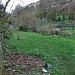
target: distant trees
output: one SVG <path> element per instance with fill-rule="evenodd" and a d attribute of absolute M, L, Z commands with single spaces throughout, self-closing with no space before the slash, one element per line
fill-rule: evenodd
<path fill-rule="evenodd" d="M 62 20 L 69 19 L 73 19 L 74 17 L 75 11 L 74 13 L 75 7 L 74 9 L 75 2 L 72 1 L 74 0 L 62 0 L 64 1 L 60 0 L 52 0 L 54 1 L 50 0 L 40 0 L 39 9 L 38 16 L 39 14 L 40 16 L 40 18 L 46 18 L 50 20 L 54 20 L 55 22 L 55 18 L 56 20 L 58 16 L 62 16 Z M 59 21 L 61 17 L 59 17 L 58 19 Z M 65 17 L 68 16 L 68 18 Z M 40 12 L 41 13 L 39 13 L 39 12 Z M 40 15 L 40 14 L 41 14 L 42 15 Z"/>
<path fill-rule="evenodd" d="M 17 5 L 15 10 L 11 13 L 14 13 L 11 15 L 10 20 L 11 20 L 13 24 L 20 26 L 26 27 L 29 26 L 27 27 L 31 29 L 31 32 L 34 28 L 36 24 L 35 25 L 36 21 L 36 13 L 34 8 L 32 7 L 27 7 L 29 6 L 23 7 L 22 7 L 19 5 Z M 26 29 L 26 28 L 25 27 L 25 29 Z"/>
<path fill-rule="evenodd" d="M 25 7 L 23 7 L 19 5 L 17 5 L 15 9 L 12 13 L 12 14 L 9 19 L 11 23 L 15 24 L 17 27 L 20 26 L 24 26 L 24 27 L 28 26 L 28 27 L 32 32 L 35 28 L 36 30 L 37 24 L 36 24 L 39 20 L 39 25 L 43 19 L 47 20 L 48 22 L 53 21 L 51 22 L 58 21 L 73 20 L 75 19 L 75 7 L 74 9 L 75 5 L 75 2 L 72 2 L 75 0 L 62 0 L 64 1 L 60 0 L 41 0 L 35 3 L 30 4 Z"/>

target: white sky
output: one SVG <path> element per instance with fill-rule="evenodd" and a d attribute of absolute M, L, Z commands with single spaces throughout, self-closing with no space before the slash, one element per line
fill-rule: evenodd
<path fill-rule="evenodd" d="M 7 12 L 11 12 L 12 9 L 15 9 L 15 6 L 19 4 L 23 6 L 26 6 L 28 4 L 39 1 L 39 0 L 11 0 L 10 3 L 8 4 L 8 6 L 6 10 Z M 7 0 L 2 0 L 2 3 L 5 5 L 6 2 L 7 2 Z M 12 7 L 12 9 L 10 9 Z M 21 2 L 21 1 L 23 1 Z M 12 5 L 14 5 L 12 6 Z M 0 0 L 1 1 L 1 0 Z M 22 3 L 23 2 L 23 3 Z"/>

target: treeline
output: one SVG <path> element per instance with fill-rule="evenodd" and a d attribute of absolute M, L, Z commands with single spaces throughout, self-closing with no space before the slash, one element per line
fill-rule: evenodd
<path fill-rule="evenodd" d="M 75 4 L 74 0 L 41 0 L 35 3 L 32 3 L 24 7 L 23 7 L 19 5 L 17 5 L 15 9 L 12 13 L 12 14 L 9 19 L 9 24 L 12 24 L 16 26 L 16 27 L 21 26 L 27 26 L 29 29 L 34 30 L 35 28 L 39 28 L 38 29 L 42 27 L 44 25 L 46 25 L 46 23 L 51 22 L 56 22 L 68 20 L 75 20 L 75 6 L 74 8 Z"/>
<path fill-rule="evenodd" d="M 46 18 L 48 20 L 57 21 L 69 19 L 70 20 L 74 20 L 75 18 L 75 4 L 74 0 L 40 0 L 39 9 L 38 13 L 39 11 L 38 15 L 40 15 L 41 20 L 42 18 Z"/>

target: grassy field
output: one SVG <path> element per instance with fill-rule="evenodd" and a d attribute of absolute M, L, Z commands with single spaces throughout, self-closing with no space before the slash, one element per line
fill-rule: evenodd
<path fill-rule="evenodd" d="M 17 53 L 21 53 L 26 54 L 33 56 L 37 56 L 40 57 L 48 63 L 53 65 L 53 69 L 52 70 L 48 70 L 55 74 L 52 75 L 71 75 L 75 74 L 75 64 L 74 66 L 75 59 L 74 61 L 75 57 L 75 49 L 74 44 L 75 46 L 75 41 L 74 41 L 71 39 L 62 38 L 62 36 L 60 39 L 60 37 L 44 36 L 34 33 L 28 32 L 15 31 L 14 33 L 13 31 L 13 37 L 10 38 L 10 40 L 11 44 L 15 46 L 15 47 L 19 49 L 18 51 L 17 49 Z M 20 38 L 20 40 L 17 40 L 17 36 L 21 37 Z"/>

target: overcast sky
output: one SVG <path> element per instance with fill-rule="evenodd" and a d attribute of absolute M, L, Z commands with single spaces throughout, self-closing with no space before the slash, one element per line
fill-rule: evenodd
<path fill-rule="evenodd" d="M 40 0 L 11 0 L 6 10 L 8 12 L 9 12 L 13 9 L 15 9 L 15 6 L 19 4 L 23 6 L 26 6 L 28 4 L 39 1 Z M 2 3 L 5 5 L 5 3 L 8 1 L 6 0 L 2 0 Z M 13 7 L 12 8 L 12 9 L 9 8 Z M 0 0 L 0 1 L 1 1 L 1 0 Z"/>

